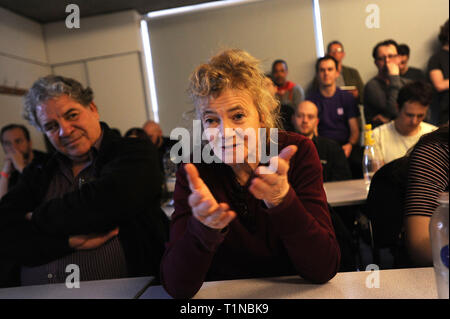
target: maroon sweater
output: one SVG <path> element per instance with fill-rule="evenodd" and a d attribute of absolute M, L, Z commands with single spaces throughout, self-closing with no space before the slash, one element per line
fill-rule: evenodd
<path fill-rule="evenodd" d="M 252 177 L 243 188 L 236 182 L 232 168 L 224 164 L 196 164 L 200 176 L 209 188 L 219 204 L 226 201 L 238 216 L 222 231 L 212 229 L 199 222 L 192 214 L 187 198 L 191 193 L 183 165 L 178 171 L 174 195 L 175 211 L 172 216 L 170 236 L 161 265 L 161 280 L 167 292 L 175 298 L 189 298 L 194 296 L 205 281 L 298 274 L 302 277 L 315 283 L 323 283 L 333 278 L 339 268 L 340 252 L 328 210 L 326 196 L 323 188 L 322 169 L 316 149 L 312 141 L 297 134 L 279 131 L 279 151 L 291 144 L 298 145 L 298 152 L 291 158 L 288 179 L 291 187 L 285 199 L 278 206 L 268 209 L 262 200 L 256 199 L 248 190 Z"/>

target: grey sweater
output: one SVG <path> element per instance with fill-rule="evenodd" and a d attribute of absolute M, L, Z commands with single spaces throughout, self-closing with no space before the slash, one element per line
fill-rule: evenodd
<path fill-rule="evenodd" d="M 390 76 L 390 84 L 388 85 L 383 80 L 378 77 L 373 78 L 365 85 L 364 92 L 364 110 L 366 122 L 374 124 L 382 124 L 380 123 L 373 123 L 372 118 L 377 115 L 380 114 L 390 119 L 395 119 L 398 114 L 397 102 L 398 92 L 410 80 L 397 76 Z"/>

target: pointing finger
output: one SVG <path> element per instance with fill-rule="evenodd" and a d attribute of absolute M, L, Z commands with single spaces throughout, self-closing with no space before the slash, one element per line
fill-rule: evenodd
<path fill-rule="evenodd" d="M 185 169 L 189 183 L 189 184 L 191 191 L 193 191 L 201 188 L 203 184 L 198 172 L 197 168 L 192 164 L 191 165 L 190 163 L 185 165 Z"/>

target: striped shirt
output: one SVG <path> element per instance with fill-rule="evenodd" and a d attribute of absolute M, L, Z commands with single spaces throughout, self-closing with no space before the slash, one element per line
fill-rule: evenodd
<path fill-rule="evenodd" d="M 448 191 L 449 175 L 449 149 L 448 144 L 444 144 L 437 142 L 423 143 L 415 149 L 410 156 L 410 160 L 408 176 L 408 181 L 405 200 L 405 215 L 418 215 L 431 217 L 436 208 L 439 206 L 438 198 L 442 192 Z"/>

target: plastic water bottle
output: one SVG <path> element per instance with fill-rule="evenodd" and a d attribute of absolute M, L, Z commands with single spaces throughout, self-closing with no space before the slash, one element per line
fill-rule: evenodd
<path fill-rule="evenodd" d="M 438 200 L 440 204 L 434 212 L 429 225 L 430 236 L 432 248 L 433 262 L 436 282 L 438 293 L 438 297 L 441 299 L 449 299 L 449 232 L 448 228 L 449 206 L 449 192 L 446 193 L 442 193 Z"/>
<path fill-rule="evenodd" d="M 383 160 L 379 151 L 375 146 L 375 142 L 373 138 L 372 131 L 372 125 L 368 123 L 365 127 L 365 146 L 363 156 L 363 161 L 362 165 L 363 173 L 367 191 L 369 190 L 370 186 L 371 180 L 376 171 L 384 165 Z"/>

